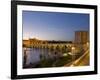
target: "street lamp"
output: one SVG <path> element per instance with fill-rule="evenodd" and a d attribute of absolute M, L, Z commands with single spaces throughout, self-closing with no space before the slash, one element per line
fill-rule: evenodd
<path fill-rule="evenodd" d="M 73 47 L 71 48 L 72 52 L 72 61 L 74 61 L 75 53 L 75 47 Z"/>
<path fill-rule="evenodd" d="M 72 47 L 72 50 L 75 50 L 75 47 Z"/>
<path fill-rule="evenodd" d="M 86 43 L 87 47 L 89 46 L 89 42 Z"/>

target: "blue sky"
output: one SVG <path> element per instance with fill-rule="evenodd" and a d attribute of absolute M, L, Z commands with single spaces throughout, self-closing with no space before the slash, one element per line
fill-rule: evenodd
<path fill-rule="evenodd" d="M 75 13 L 69 13 L 53 12 L 47 12 L 31 11 L 23 11 L 22 14 L 23 30 L 23 39 L 36 38 L 42 40 L 56 40 L 69 41 L 73 41 L 74 39 L 74 35 L 75 31 L 79 31 L 77 30 L 81 31 L 79 30 L 89 31 L 89 14 Z"/>

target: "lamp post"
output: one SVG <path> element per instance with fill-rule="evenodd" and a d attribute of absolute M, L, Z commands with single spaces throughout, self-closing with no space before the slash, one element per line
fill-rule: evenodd
<path fill-rule="evenodd" d="M 73 47 L 71 48 L 72 52 L 72 61 L 74 61 L 75 53 L 75 47 Z"/>
<path fill-rule="evenodd" d="M 88 49 L 89 46 L 89 42 L 86 43 Z"/>

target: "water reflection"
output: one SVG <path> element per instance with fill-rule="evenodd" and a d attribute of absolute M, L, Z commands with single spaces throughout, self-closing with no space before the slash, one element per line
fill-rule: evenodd
<path fill-rule="evenodd" d="M 23 48 L 23 62 L 24 64 L 29 65 L 29 64 L 35 64 L 35 63 L 38 63 L 41 60 L 41 58 L 43 58 L 44 57 L 45 59 L 52 59 L 55 58 L 56 55 L 55 53 L 57 53 L 57 52 L 55 52 L 55 50 L 51 51 L 50 49 L 47 48 Z M 61 56 L 60 53 L 58 53 L 60 57 Z M 27 57 L 25 58 L 25 57 Z M 26 60 L 25 60 L 26 59 Z"/>
<path fill-rule="evenodd" d="M 76 55 L 72 55 L 71 50 L 72 49 L 64 47 L 60 48 L 59 47 L 53 48 L 54 47 L 50 48 L 23 48 L 23 68 L 38 68 L 42 67 L 40 68 L 45 67 L 56 67 L 65 66 L 63 65 L 68 64 L 68 66 L 74 61 L 80 57 L 84 52 L 76 53 L 74 54 Z"/>

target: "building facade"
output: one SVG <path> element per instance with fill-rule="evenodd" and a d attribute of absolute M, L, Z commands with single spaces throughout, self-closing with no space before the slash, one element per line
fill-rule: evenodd
<path fill-rule="evenodd" d="M 87 44 L 85 43 L 89 42 L 89 35 L 88 31 L 76 31 L 75 34 L 75 44 Z"/>

